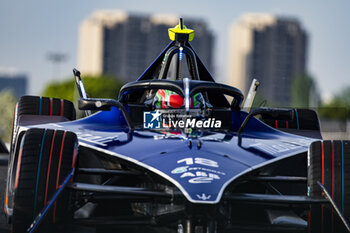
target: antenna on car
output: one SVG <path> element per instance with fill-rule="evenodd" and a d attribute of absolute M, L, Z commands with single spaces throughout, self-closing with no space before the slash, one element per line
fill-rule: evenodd
<path fill-rule="evenodd" d="M 80 71 L 74 68 L 73 71 L 74 76 L 77 87 L 80 97 L 81 98 L 82 98 L 86 99 L 87 97 L 87 96 L 84 85 L 81 78 L 81 74 Z M 85 113 L 87 116 L 91 115 L 91 111 L 90 110 L 86 110 Z"/>
<path fill-rule="evenodd" d="M 247 111 L 249 113 L 252 106 L 257 90 L 260 85 L 260 83 L 257 79 L 253 79 L 245 101 L 243 105 L 243 109 Z"/>
<path fill-rule="evenodd" d="M 179 20 L 180 29 L 183 30 L 184 26 L 183 28 L 183 19 L 181 17 Z"/>

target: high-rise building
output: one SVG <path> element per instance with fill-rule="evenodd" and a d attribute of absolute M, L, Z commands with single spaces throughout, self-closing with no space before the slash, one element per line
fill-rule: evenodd
<path fill-rule="evenodd" d="M 135 81 L 165 47 L 170 42 L 168 36 L 168 28 L 178 24 L 179 17 L 172 15 L 154 15 L 150 16 L 133 14 L 115 10 L 111 11 L 107 10 L 101 10 L 93 13 L 93 15 L 84 20 L 80 28 L 78 59 L 78 68 L 85 74 L 97 75 L 104 74 L 110 74 L 120 78 L 126 82 Z M 184 21 L 186 26 L 195 30 L 195 39 L 190 43 L 198 53 L 208 70 L 212 72 L 213 36 L 206 24 L 202 19 L 189 19 L 185 18 Z"/>
<path fill-rule="evenodd" d="M 20 74 L 16 72 L 9 71 L 6 69 L 0 68 L 0 92 L 4 90 L 11 90 L 16 97 L 18 98 L 27 93 L 27 76 L 23 74 Z"/>
<path fill-rule="evenodd" d="M 307 34 L 300 24 L 298 20 L 293 18 L 277 17 L 267 14 L 244 14 L 230 29 L 228 69 L 228 83 L 247 93 L 252 79 L 255 78 L 259 80 L 261 84 L 258 90 L 259 95 L 273 105 L 288 106 L 291 104 L 291 89 L 293 80 L 297 75 L 306 75 L 307 47 Z"/>

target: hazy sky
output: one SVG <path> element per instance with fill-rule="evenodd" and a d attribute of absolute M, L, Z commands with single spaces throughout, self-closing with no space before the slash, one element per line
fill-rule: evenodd
<path fill-rule="evenodd" d="M 0 67 L 11 67 L 23 73 L 27 73 L 30 79 L 29 94 L 39 94 L 44 87 L 45 83 L 53 79 L 63 80 L 71 75 L 71 70 L 77 63 L 78 28 L 83 19 L 91 15 L 94 10 L 101 9 L 119 9 L 132 12 L 149 14 L 156 13 L 166 13 L 177 14 L 185 18 L 191 16 L 204 18 L 214 33 L 216 38 L 215 52 L 214 56 L 217 80 L 223 81 L 226 76 L 226 68 L 228 27 L 244 13 L 249 12 L 263 12 L 286 16 L 297 17 L 309 35 L 308 71 L 317 81 L 322 95 L 326 96 L 335 93 L 345 86 L 350 86 L 350 19 L 349 15 L 350 5 L 350 0 L 339 0 L 335 1 L 323 0 L 239 0 L 214 1 L 200 0 L 196 1 L 186 0 L 173 1 L 159 0 L 129 0 L 125 1 L 119 0 L 101 0 L 97 1 L 81 0 L 61 0 L 57 1 L 37 0 L 28 1 L 10 0 L 0 0 Z M 54 76 L 54 67 L 47 59 L 48 52 L 60 52 L 68 55 L 67 60 L 60 65 L 59 73 Z"/>

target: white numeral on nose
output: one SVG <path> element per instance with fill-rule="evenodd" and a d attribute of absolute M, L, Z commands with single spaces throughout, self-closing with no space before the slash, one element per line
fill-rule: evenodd
<path fill-rule="evenodd" d="M 215 161 L 208 159 L 196 157 L 197 158 L 185 158 L 181 160 L 178 160 L 177 163 L 183 163 L 183 161 L 187 165 L 197 164 L 212 167 L 219 167 L 218 163 Z"/>

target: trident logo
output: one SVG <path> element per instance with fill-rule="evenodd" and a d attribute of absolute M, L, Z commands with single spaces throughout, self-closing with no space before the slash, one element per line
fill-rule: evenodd
<path fill-rule="evenodd" d="M 206 196 L 203 192 L 201 195 L 196 194 L 198 195 L 196 195 L 198 199 L 205 200 L 203 201 L 210 199 L 211 197 L 211 195 Z"/>

